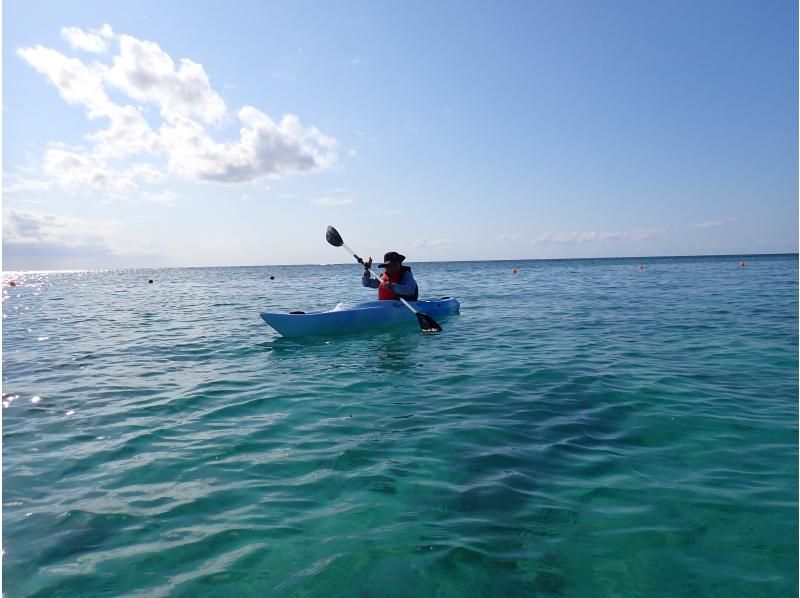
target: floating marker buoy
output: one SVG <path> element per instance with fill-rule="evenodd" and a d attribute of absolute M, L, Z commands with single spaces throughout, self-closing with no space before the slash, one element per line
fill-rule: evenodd
<path fill-rule="evenodd" d="M 270 280 L 274 280 L 275 278 L 272 274 L 269 278 Z"/>
<path fill-rule="evenodd" d="M 513 271 L 511 272 L 516 274 L 517 273 L 517 269 L 515 268 L 513 268 L 512 270 Z"/>
<path fill-rule="evenodd" d="M 744 261 L 741 261 L 739 264 L 740 267 L 745 267 L 745 265 L 746 265 Z"/>
<path fill-rule="evenodd" d="M 642 270 L 646 267 L 644 265 L 640 265 L 639 268 L 641 270 Z"/>
<path fill-rule="evenodd" d="M 13 287 L 17 285 L 16 281 L 12 280 L 9 284 Z"/>
<path fill-rule="evenodd" d="M 153 282 L 153 279 L 149 279 L 148 282 L 148 284 L 153 284 L 154 280 Z"/>

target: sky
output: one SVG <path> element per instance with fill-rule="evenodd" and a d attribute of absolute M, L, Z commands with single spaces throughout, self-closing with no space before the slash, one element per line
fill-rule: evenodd
<path fill-rule="evenodd" d="M 798 8 L 794 1 L 584 0 L 341 2 L 238 0 L 223 2 L 3 1 L 3 270 L 342 263 L 349 256 L 325 243 L 325 227 L 333 224 L 356 253 L 377 256 L 394 249 L 413 261 L 771 253 L 798 251 Z"/>

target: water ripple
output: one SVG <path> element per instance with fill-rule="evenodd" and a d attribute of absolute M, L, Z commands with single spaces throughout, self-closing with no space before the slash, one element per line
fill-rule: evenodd
<path fill-rule="evenodd" d="M 419 264 L 417 279 L 433 295 L 457 295 L 463 313 L 444 322 L 445 334 L 432 336 L 401 329 L 327 339 L 280 339 L 258 319 L 258 311 L 329 308 L 327 297 L 355 302 L 365 296 L 352 266 L 291 267 L 13 274 L 17 287 L 3 287 L 3 456 L 4 590 L 8 596 L 134 595 L 505 596 L 797 595 L 797 469 L 798 320 L 796 256 L 748 257 L 746 270 L 729 258 L 654 259 L 641 271 L 636 260 L 614 260 Z"/>

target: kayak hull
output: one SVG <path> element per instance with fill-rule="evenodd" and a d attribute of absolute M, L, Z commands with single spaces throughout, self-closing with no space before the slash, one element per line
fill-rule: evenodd
<path fill-rule="evenodd" d="M 261 318 L 281 335 L 285 337 L 329 336 L 391 326 L 418 326 L 418 319 L 401 301 L 372 301 L 354 304 L 339 304 L 331 310 L 320 312 L 273 313 L 265 312 L 260 314 Z M 430 316 L 435 319 L 459 312 L 460 304 L 455 298 L 446 298 L 408 302 L 415 309 Z"/>

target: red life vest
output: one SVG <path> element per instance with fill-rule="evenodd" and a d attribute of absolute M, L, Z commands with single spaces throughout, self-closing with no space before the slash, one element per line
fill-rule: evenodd
<path fill-rule="evenodd" d="M 378 288 L 378 300 L 395 300 L 401 297 L 409 301 L 417 301 L 418 297 L 418 287 L 415 287 L 413 293 L 409 295 L 403 295 L 399 296 L 393 291 L 380 285 Z M 400 271 L 394 275 L 390 275 L 385 271 L 381 277 L 381 281 L 388 281 L 394 284 L 400 284 L 406 272 L 410 272 L 412 270 L 406 266 L 402 266 Z"/>
<path fill-rule="evenodd" d="M 397 296 L 394 292 L 388 288 L 383 286 L 378 286 L 378 300 L 396 300 Z M 388 281 L 392 283 L 400 283 L 400 282 L 405 271 L 401 271 L 394 275 L 390 275 L 385 271 L 381 277 L 381 281 Z"/>

